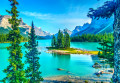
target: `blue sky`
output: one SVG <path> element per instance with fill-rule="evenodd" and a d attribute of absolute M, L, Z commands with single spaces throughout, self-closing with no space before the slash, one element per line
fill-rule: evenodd
<path fill-rule="evenodd" d="M 75 26 L 79 26 L 82 25 L 87 22 L 91 23 L 91 19 L 87 17 L 87 15 L 89 8 L 96 8 L 102 5 L 104 1 L 108 1 L 106 0 L 74 0 L 17 0 L 19 3 L 18 10 L 20 11 L 19 16 L 19 18 L 23 18 L 23 21 L 29 25 L 31 25 L 31 22 L 33 19 L 35 26 L 40 27 L 45 31 L 47 31 L 54 34 L 55 33 L 60 29 L 64 29 L 67 28 L 72 31 L 75 27 Z M 1 0 L 0 3 L 0 14 L 3 15 L 7 15 L 9 14 L 5 11 L 6 9 L 10 10 L 10 2 L 7 0 Z"/>

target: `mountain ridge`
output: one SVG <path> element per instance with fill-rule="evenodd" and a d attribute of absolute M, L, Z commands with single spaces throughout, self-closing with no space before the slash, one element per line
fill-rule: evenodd
<path fill-rule="evenodd" d="M 100 18 L 99 20 L 93 19 L 92 20 L 90 24 L 88 23 L 86 23 L 82 26 L 76 26 L 74 30 L 72 32 L 71 36 L 73 36 L 85 34 L 100 34 L 98 33 L 102 34 L 106 32 L 107 33 L 112 33 L 113 31 L 113 18 L 105 19 Z"/>
<path fill-rule="evenodd" d="M 12 17 L 8 15 L 0 15 L 0 29 L 1 30 L 0 33 L 4 34 L 5 33 L 5 34 L 9 32 L 9 30 L 11 30 L 12 28 L 11 28 L 11 24 L 9 22 L 8 19 L 10 19 Z M 23 36 L 27 36 L 30 31 L 31 28 L 32 27 L 23 22 L 22 18 L 20 18 L 21 21 L 20 20 L 19 28 L 22 36 L 23 35 Z M 51 37 L 51 34 L 45 31 L 44 31 L 42 29 L 35 26 L 35 33 L 37 36 L 45 37 L 45 36 L 50 36 Z M 6 32 L 5 32 L 6 31 Z M 4 33 L 3 32 L 4 32 Z"/>
<path fill-rule="evenodd" d="M 64 34 L 65 32 L 69 32 L 67 33 L 71 36 L 75 36 L 85 34 L 97 34 L 101 33 L 102 34 L 106 32 L 106 33 L 110 33 L 113 32 L 113 18 L 106 19 L 102 19 L 102 18 L 98 20 L 94 19 L 92 19 L 91 23 L 86 23 L 82 26 L 76 26 L 74 30 L 72 31 L 71 31 L 66 28 L 60 31 L 64 32 L 62 33 Z M 9 24 L 8 19 L 9 19 L 12 17 L 8 15 L 0 15 L 0 33 L 4 34 L 5 32 L 5 34 L 9 32 L 10 29 L 11 31 L 11 24 Z M 21 33 L 23 36 L 27 36 L 30 31 L 31 28 L 32 27 L 23 22 L 22 18 L 19 19 L 21 20 L 20 23 L 19 28 Z M 35 32 L 37 36 L 41 36 L 38 38 L 52 38 L 51 36 L 53 35 L 46 31 L 43 31 L 40 27 L 36 27 L 35 25 Z M 56 37 L 58 33 L 56 33 L 55 35 Z"/>

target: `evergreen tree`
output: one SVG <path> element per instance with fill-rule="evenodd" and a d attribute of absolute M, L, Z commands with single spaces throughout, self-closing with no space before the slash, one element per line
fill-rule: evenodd
<path fill-rule="evenodd" d="M 110 1 L 106 1 L 103 6 L 98 8 L 95 10 L 92 8 L 90 8 L 90 10 L 88 14 L 88 17 L 93 18 L 98 18 L 96 19 L 103 18 L 109 18 L 114 15 L 114 22 L 113 27 L 114 31 L 113 29 L 114 33 L 113 31 L 114 35 L 114 43 L 115 41 L 114 46 L 114 67 L 113 82 L 116 83 L 120 83 L 120 71 L 119 73 L 120 69 L 120 63 L 119 65 L 120 59 L 120 55 L 119 57 L 120 51 L 119 53 L 120 47 L 120 41 L 119 43 L 120 39 L 120 33 L 119 35 L 120 31 L 120 28 L 119 30 L 120 26 L 120 0 L 112 0 Z"/>
<path fill-rule="evenodd" d="M 51 43 L 52 47 L 56 47 L 57 43 L 56 38 L 53 34 L 52 42 Z"/>
<path fill-rule="evenodd" d="M 102 56 L 101 55 L 100 50 L 98 53 L 98 57 Z"/>
<path fill-rule="evenodd" d="M 9 42 L 8 38 L 8 34 L 0 34 L 0 43 L 2 43 Z M 27 38 L 22 36 L 21 41 L 28 41 Z"/>
<path fill-rule="evenodd" d="M 58 31 L 57 42 L 55 36 L 53 34 L 52 42 L 51 43 L 52 47 L 61 48 L 70 48 L 70 37 L 68 33 L 66 31 L 65 33 L 65 37 L 63 34 L 60 30 Z"/>
<path fill-rule="evenodd" d="M 61 44 L 60 48 L 64 48 L 64 36 L 62 32 L 61 33 Z"/>
<path fill-rule="evenodd" d="M 40 66 L 39 61 L 39 57 L 38 57 L 40 53 L 40 51 L 39 53 L 37 49 L 38 43 L 36 41 L 37 36 L 35 34 L 34 25 L 32 21 L 32 25 L 31 32 L 29 34 L 28 39 L 28 43 L 29 44 L 25 43 L 25 47 L 28 49 L 28 53 L 27 51 L 25 57 L 27 58 L 26 61 L 26 63 L 30 64 L 29 65 L 26 70 L 26 78 L 27 76 L 29 80 L 30 78 L 30 83 L 38 83 L 44 79 L 40 76 L 41 72 L 39 70 Z"/>
<path fill-rule="evenodd" d="M 70 48 L 70 37 L 68 33 L 66 31 L 65 33 L 65 34 L 64 40 L 65 39 L 64 43 L 65 41 L 64 46 L 66 48 Z"/>
<path fill-rule="evenodd" d="M 6 11 L 13 16 L 11 17 L 13 18 L 9 19 L 9 23 L 11 24 L 12 29 L 13 30 L 9 31 L 8 38 L 10 42 L 11 46 L 7 47 L 7 48 L 9 51 L 10 55 L 8 60 L 9 62 L 9 66 L 5 69 L 4 70 L 5 73 L 7 73 L 6 77 L 2 80 L 5 82 L 10 83 L 25 83 L 26 81 L 25 75 L 25 71 L 23 70 L 24 64 L 22 63 L 22 59 L 21 61 L 23 55 L 21 51 L 21 46 L 19 45 L 21 41 L 20 42 L 21 38 L 20 32 L 18 27 L 19 25 L 20 20 L 17 19 L 19 11 L 18 13 L 16 5 L 18 5 L 18 2 L 15 0 L 9 0 L 11 3 L 11 7 L 12 5 L 11 11 L 7 11 L 9 10 Z"/>
<path fill-rule="evenodd" d="M 100 51 L 99 50 L 98 55 L 100 58 L 104 58 L 108 60 L 106 61 L 111 64 L 112 68 L 114 63 L 114 57 L 113 59 L 114 55 L 114 45 L 113 41 L 109 41 L 105 40 L 103 42 L 99 43 L 102 47 L 98 48 Z M 101 50 L 102 53 L 100 53 Z"/>
<path fill-rule="evenodd" d="M 60 38 L 61 34 L 60 30 L 58 31 L 57 42 L 57 48 L 60 48 L 61 40 L 61 36 Z"/>
<path fill-rule="evenodd" d="M 64 46 L 64 38 L 63 33 L 59 30 L 57 38 L 57 48 L 63 48 Z"/>

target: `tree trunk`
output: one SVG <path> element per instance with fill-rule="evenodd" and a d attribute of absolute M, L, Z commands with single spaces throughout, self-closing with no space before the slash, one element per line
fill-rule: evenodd
<path fill-rule="evenodd" d="M 120 64 L 119 66 L 120 62 L 120 0 L 114 0 L 116 3 L 116 8 L 114 14 L 114 23 L 113 27 L 114 31 L 114 70 L 113 79 L 113 83 L 120 83 Z"/>

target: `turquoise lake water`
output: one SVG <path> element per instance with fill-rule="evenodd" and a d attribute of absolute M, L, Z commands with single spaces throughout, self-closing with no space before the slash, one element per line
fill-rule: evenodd
<path fill-rule="evenodd" d="M 93 56 L 87 55 L 80 54 L 82 55 L 75 54 L 67 55 L 58 55 L 54 54 L 46 53 L 47 49 L 44 47 L 51 46 L 51 40 L 38 40 L 38 50 L 42 53 L 38 56 L 40 57 L 40 61 L 39 61 L 41 65 L 40 70 L 42 73 L 41 75 L 44 77 L 54 76 L 61 75 L 71 75 L 84 77 L 89 76 L 91 76 L 97 71 L 99 70 L 97 69 L 92 68 L 92 66 L 97 60 L 98 59 L 91 57 Z M 9 46 L 9 43 L 1 43 L 0 46 L 0 79 L 1 79 L 6 76 L 5 75 L 2 71 L 2 70 L 6 68 L 8 64 L 9 64 L 7 60 L 9 56 L 9 52 L 7 51 L 6 47 Z M 99 44 L 98 43 L 82 42 L 72 42 L 71 45 L 71 47 L 84 49 L 87 50 L 97 50 L 97 47 L 99 47 Z M 25 53 L 25 49 L 26 51 L 25 47 L 22 47 L 22 51 L 24 55 Z M 65 70 L 66 71 L 58 71 L 57 68 L 61 68 Z M 23 58 L 23 63 L 25 60 L 25 58 Z M 23 43 L 20 44 L 23 45 L 24 45 L 24 41 Z M 69 74 L 68 72 L 69 70 Z M 26 65 L 25 66 L 26 68 Z"/>

